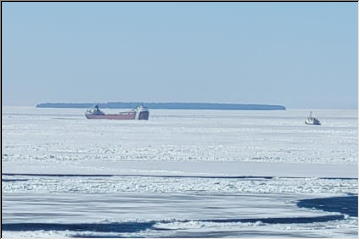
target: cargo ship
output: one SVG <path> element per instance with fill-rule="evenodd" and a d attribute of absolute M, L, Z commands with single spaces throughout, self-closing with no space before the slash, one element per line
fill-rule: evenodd
<path fill-rule="evenodd" d="M 93 109 L 90 109 L 85 112 L 85 115 L 87 119 L 100 119 L 121 120 L 148 120 L 149 118 L 149 110 L 145 107 L 141 105 L 130 111 L 126 112 L 121 112 L 117 114 L 106 114 L 102 111 L 100 110 L 98 105 L 95 105 Z"/>

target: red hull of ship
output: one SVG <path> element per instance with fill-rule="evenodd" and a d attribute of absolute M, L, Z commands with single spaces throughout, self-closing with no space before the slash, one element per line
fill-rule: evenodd
<path fill-rule="evenodd" d="M 102 119 L 119 120 L 134 120 L 136 116 L 136 113 L 134 112 L 128 112 L 130 113 L 116 114 L 109 114 L 101 115 L 85 114 L 86 118 L 89 119 Z"/>

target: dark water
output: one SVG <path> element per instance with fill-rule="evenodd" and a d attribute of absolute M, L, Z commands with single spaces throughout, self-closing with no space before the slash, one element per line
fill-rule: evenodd
<path fill-rule="evenodd" d="M 147 229 L 158 230 L 168 230 L 166 229 L 156 228 L 153 226 L 157 223 L 171 223 L 175 221 L 150 221 L 148 222 L 136 222 L 114 223 L 93 223 L 89 224 L 79 223 L 74 224 L 40 223 L 13 223 L 3 224 L 2 226 L 4 231 L 37 231 L 41 230 L 48 231 L 76 231 L 80 232 L 84 231 L 101 232 L 106 232 L 125 233 L 142 231 Z M 216 219 L 196 220 L 199 222 L 226 223 L 252 223 L 261 222 L 267 224 L 296 224 L 305 223 L 324 222 L 336 220 L 344 220 L 344 215 L 324 215 L 326 216 L 308 217 L 303 217 L 271 218 L 261 218 L 239 219 Z M 189 220 L 181 220 L 176 222 L 186 223 L 191 221 Z"/>
<path fill-rule="evenodd" d="M 273 179 L 276 177 L 270 176 L 220 176 L 211 176 L 181 175 L 156 175 L 150 174 L 152 175 L 142 174 L 39 174 L 19 173 L 3 173 L 2 176 L 20 176 L 43 177 L 116 177 L 114 176 L 121 177 L 143 177 L 166 178 L 193 178 L 216 179 Z M 357 178 L 333 177 L 321 177 L 318 179 L 339 180 L 357 180 Z M 283 178 L 300 179 L 304 177 L 292 177 L 284 176 L 275 178 Z M 8 179 L 3 179 L 1 180 L 5 181 Z"/>
<path fill-rule="evenodd" d="M 336 212 L 349 215 L 350 216 L 354 217 L 358 217 L 358 196 L 353 195 L 355 196 L 334 197 L 328 198 L 324 198 L 308 199 L 300 200 L 297 204 L 298 207 L 309 208 L 313 208 L 329 212 Z"/>
<path fill-rule="evenodd" d="M 325 214 L 321 216 L 309 217 L 268 217 L 240 218 L 236 218 L 236 213 L 231 217 L 223 219 L 220 216 L 200 219 L 182 220 L 167 220 L 145 221 L 114 222 L 96 223 L 47 223 L 40 220 L 32 222 L 2 223 L 2 231 L 70 231 L 77 232 L 69 237 L 102 237 L 106 238 L 115 237 L 121 237 L 123 234 L 134 233 L 140 237 L 145 235 L 139 233 L 148 230 L 159 233 L 156 237 L 166 236 L 167 237 L 225 237 L 236 236 L 245 237 L 244 234 L 247 236 L 261 236 L 261 232 L 248 232 L 247 235 L 241 229 L 241 232 L 227 231 L 219 231 L 219 228 L 209 232 L 187 232 L 180 229 L 166 228 L 160 228 L 158 224 L 187 223 L 194 221 L 202 223 L 249 223 L 272 224 L 304 224 L 342 220 L 346 218 L 345 214 L 354 217 L 358 216 L 357 204 L 358 198 L 357 194 L 348 196 L 324 198 L 308 199 L 299 200 L 296 205 L 301 208 L 313 208 L 333 213 L 334 214 Z M 310 236 L 298 235 L 290 236 L 292 233 L 286 233 L 285 237 L 320 237 L 318 236 Z M 264 232 L 263 235 L 269 236 L 270 232 Z M 275 234 L 279 237 L 279 231 Z M 86 232 L 93 232 L 91 235 Z M 260 207 L 259 203 L 255 204 Z"/>

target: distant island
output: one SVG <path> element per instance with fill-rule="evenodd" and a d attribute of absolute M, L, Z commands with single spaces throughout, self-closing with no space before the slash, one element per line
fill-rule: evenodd
<path fill-rule="evenodd" d="M 110 102 L 106 103 L 41 103 L 36 105 L 37 108 L 91 108 L 95 105 L 98 104 L 100 108 L 108 108 L 112 109 L 125 108 L 134 108 L 139 105 L 143 105 L 151 109 L 177 109 L 200 110 L 261 110 L 286 110 L 285 106 L 277 105 L 251 104 L 241 104 L 219 103 L 157 103 L 135 102 Z"/>

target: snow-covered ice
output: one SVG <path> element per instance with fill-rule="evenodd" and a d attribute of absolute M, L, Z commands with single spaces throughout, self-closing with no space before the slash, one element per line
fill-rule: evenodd
<path fill-rule="evenodd" d="M 38 109 L 31 107 L 3 107 L 3 142 L 2 149 L 3 177 L 3 235 L 10 238 L 33 237 L 55 238 L 68 237 L 274 237 L 357 237 L 357 216 L 349 215 L 338 210 L 326 211 L 316 208 L 301 208 L 296 204 L 302 199 L 348 197 L 357 196 L 358 183 L 357 110 L 313 110 L 321 121 L 322 126 L 308 126 L 303 123 L 309 110 L 262 111 L 176 110 L 151 110 L 149 121 L 130 121 L 88 120 L 83 117 L 84 109 Z"/>

